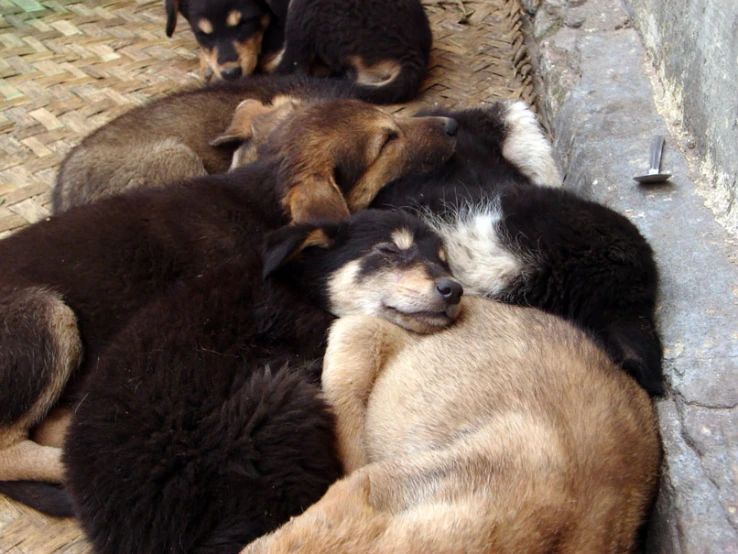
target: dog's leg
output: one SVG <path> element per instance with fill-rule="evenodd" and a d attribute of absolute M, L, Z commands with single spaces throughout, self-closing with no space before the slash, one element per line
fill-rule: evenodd
<path fill-rule="evenodd" d="M 82 352 L 76 317 L 58 293 L 39 287 L 1 287 L 0 292 L 0 319 L 3 323 L 0 333 L 0 480 L 17 480 L 21 479 L 57 482 L 62 481 L 61 449 L 40 445 L 28 439 L 29 430 L 42 420 L 59 398 L 71 373 L 79 364 Z"/>
<path fill-rule="evenodd" d="M 387 321 L 369 316 L 353 316 L 339 319 L 331 329 L 325 358 L 322 378 L 323 388 L 327 399 L 335 411 L 337 418 L 338 449 L 346 472 L 351 472 L 367 463 L 364 447 L 364 424 L 367 402 L 376 378 L 380 369 L 391 355 L 407 341 L 413 339 L 407 331 Z"/>
<path fill-rule="evenodd" d="M 71 421 L 73 413 L 71 408 L 67 407 L 55 407 L 31 433 L 31 440 L 43 446 L 62 448 L 67 429 Z"/>

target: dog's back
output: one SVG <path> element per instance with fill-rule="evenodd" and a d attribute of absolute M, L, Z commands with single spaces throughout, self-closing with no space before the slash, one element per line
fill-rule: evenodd
<path fill-rule="evenodd" d="M 447 454 L 435 473 L 425 475 L 424 488 L 434 490 L 427 507 L 460 502 L 461 516 L 484 522 L 477 537 L 464 537 L 463 551 L 530 552 L 627 552 L 654 492 L 659 458 L 659 450 L 654 413 L 647 395 L 579 331 L 558 319 L 535 310 L 516 308 L 469 296 L 458 324 L 442 333 L 411 342 L 382 369 L 369 399 L 366 422 L 366 444 L 372 460 L 391 460 L 398 468 L 412 464 L 419 451 L 445 450 Z"/>
<path fill-rule="evenodd" d="M 300 100 L 314 100 L 354 96 L 352 85 L 336 80 L 314 79 L 304 76 L 287 76 L 278 78 L 255 77 L 232 83 L 220 83 L 209 87 L 175 94 L 129 111 L 87 136 L 62 162 L 53 193 L 53 212 L 58 213 L 71 207 L 89 203 L 103 197 L 142 187 L 153 188 L 207 174 L 223 173 L 229 169 L 234 151 L 239 143 L 235 140 L 214 146 L 210 143 L 228 128 L 237 106 L 245 99 L 253 99 L 267 105 L 279 95 Z"/>
<path fill-rule="evenodd" d="M 632 552 L 638 531 L 655 492 L 660 455 L 655 413 L 646 393 L 581 332 L 562 320 L 536 310 L 505 305 L 481 298 L 467 297 L 458 323 L 437 334 L 418 337 L 366 317 L 340 319 L 331 331 L 323 375 L 325 395 L 336 411 L 339 451 L 351 474 L 328 491 L 320 502 L 270 536 L 254 542 L 244 553 L 284 552 L 337 553 L 535 553 Z M 364 463 L 350 464 L 361 457 Z"/>
<path fill-rule="evenodd" d="M 292 0 L 289 5 L 285 34 L 285 48 L 276 73 L 309 72 L 319 65 L 330 74 L 340 76 L 346 75 L 356 82 L 358 96 L 367 101 L 379 103 L 393 103 L 410 100 L 419 90 L 427 67 L 432 38 L 429 22 L 420 2 L 415 0 Z"/>

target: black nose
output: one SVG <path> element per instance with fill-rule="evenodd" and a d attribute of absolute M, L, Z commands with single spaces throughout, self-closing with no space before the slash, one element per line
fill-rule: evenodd
<path fill-rule="evenodd" d="M 456 281 L 449 279 L 443 279 L 436 284 L 436 289 L 446 302 L 451 305 L 458 304 L 463 293 L 463 287 Z"/>
<path fill-rule="evenodd" d="M 451 118 L 446 118 L 446 122 L 444 128 L 445 133 L 449 136 L 456 136 L 458 129 L 458 124 L 456 120 Z"/>
<path fill-rule="evenodd" d="M 242 75 L 242 70 L 240 66 L 236 66 L 222 71 L 222 77 L 227 80 L 234 80 L 240 78 Z"/>

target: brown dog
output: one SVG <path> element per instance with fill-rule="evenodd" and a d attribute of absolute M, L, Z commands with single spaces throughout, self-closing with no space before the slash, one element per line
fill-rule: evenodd
<path fill-rule="evenodd" d="M 177 283 L 197 276 L 214 265 L 260 249 L 263 234 L 286 224 L 322 220 L 340 220 L 352 212 L 366 207 L 381 186 L 406 173 L 426 171 L 446 161 L 454 150 L 455 121 L 444 117 L 398 119 L 357 100 L 333 100 L 308 107 L 283 123 L 264 147 L 260 161 L 225 175 L 207 176 L 167 187 L 111 197 L 37 223 L 0 242 L 0 320 L 6 325 L 0 331 L 0 480 L 61 481 L 62 473 L 58 448 L 45 447 L 29 440 L 29 433 L 61 399 L 74 398 L 75 386 L 85 374 L 94 369 L 101 352 L 134 313 Z"/>
<path fill-rule="evenodd" d="M 331 329 L 323 376 L 324 391 L 337 416 L 339 451 L 349 476 L 332 486 L 319 502 L 275 532 L 254 542 L 242 552 L 248 554 L 285 552 L 326 553 L 539 553 L 632 552 L 638 528 L 655 492 L 660 453 L 655 414 L 647 395 L 630 376 L 619 370 L 584 334 L 562 320 L 533 309 L 503 305 L 483 298 L 466 297 L 456 325 L 435 335 L 418 336 L 379 319 L 362 316 L 340 319 Z"/>
<path fill-rule="evenodd" d="M 73 206 L 85 204 L 110 195 L 141 187 L 159 187 L 178 181 L 204 175 L 224 172 L 229 169 L 234 151 L 244 140 L 249 144 L 253 124 L 262 136 L 266 136 L 289 110 L 301 102 L 315 102 L 327 99 L 352 97 L 352 87 L 347 82 L 292 76 L 271 78 L 255 77 L 234 83 L 222 83 L 201 89 L 177 93 L 129 111 L 90 134 L 66 156 L 61 165 L 53 193 L 53 212 L 58 213 Z M 275 111 L 281 106 L 286 106 L 280 112 Z"/>

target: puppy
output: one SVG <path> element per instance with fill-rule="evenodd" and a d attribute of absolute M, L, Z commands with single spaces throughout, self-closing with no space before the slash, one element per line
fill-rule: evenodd
<path fill-rule="evenodd" d="M 178 181 L 208 174 L 222 173 L 228 170 L 236 148 L 244 141 L 253 154 L 259 144 L 251 139 L 253 128 L 259 136 L 265 137 L 300 104 L 335 98 L 348 98 L 354 96 L 352 86 L 345 81 L 307 78 L 302 76 L 268 78 L 254 77 L 234 83 L 222 83 L 201 89 L 174 94 L 125 113 L 89 135 L 67 155 L 61 164 L 52 196 L 52 209 L 55 213 L 111 195 L 141 187 L 160 187 Z M 239 164 L 243 165 L 254 159 L 253 155 L 239 154 Z"/>
<path fill-rule="evenodd" d="M 254 72 L 261 54 L 260 66 L 263 71 L 281 74 L 297 73 L 346 78 L 356 83 L 358 98 L 375 103 L 395 103 L 410 100 L 418 93 L 427 67 L 432 40 L 429 21 L 419 0 L 241 0 L 211 0 L 190 3 L 184 0 L 166 0 L 168 37 L 174 32 L 178 10 L 189 21 L 201 49 L 201 66 L 209 68 L 217 78 L 235 79 Z"/>
<path fill-rule="evenodd" d="M 249 75 L 256 69 L 259 56 L 264 45 L 271 49 L 278 48 L 283 38 L 282 32 L 270 7 L 271 0 L 165 0 L 165 7 L 167 16 L 166 29 L 167 36 L 171 37 L 175 31 L 178 13 L 182 14 L 189 22 L 196 39 L 201 48 L 200 60 L 202 75 L 209 69 L 217 79 L 233 80 Z M 279 33 L 278 38 L 273 38 L 274 33 Z"/>
<path fill-rule="evenodd" d="M 367 101 L 378 103 L 396 103 L 410 100 L 418 93 L 427 67 L 432 40 L 432 36 L 428 19 L 419 0 L 289 0 L 286 13 L 283 50 L 271 61 L 277 74 L 297 72 L 311 74 L 319 73 L 348 78 L 356 83 L 358 96 Z"/>
<path fill-rule="evenodd" d="M 655 320 L 658 274 L 652 249 L 635 226 L 627 218 L 606 207 L 559 188 L 561 181 L 551 154 L 551 146 L 539 128 L 534 115 L 522 102 L 501 102 L 482 108 L 455 111 L 437 110 L 429 113 L 454 117 L 459 125 L 457 151 L 447 163 L 427 175 L 403 177 L 382 190 L 371 205 L 376 208 L 400 208 L 419 213 L 444 237 L 452 271 L 468 292 L 512 304 L 535 307 L 565 318 L 589 333 L 608 353 L 615 362 L 632 375 L 650 394 L 663 394 L 662 348 Z"/>
<path fill-rule="evenodd" d="M 64 213 L 22 230 L 0 242 L 0 319 L 11 332 L 0 332 L 0 480 L 61 481 L 63 472 L 58 448 L 42 446 L 28 439 L 29 433 L 60 400 L 75 402 L 82 378 L 95 369 L 105 347 L 139 309 L 172 287 L 174 283 L 193 278 L 212 266 L 258 248 L 264 233 L 289 223 L 342 219 L 367 206 L 380 187 L 406 173 L 429 170 L 448 159 L 455 145 L 453 120 L 441 117 L 398 119 L 357 100 L 331 100 L 302 110 L 283 124 L 264 147 L 261 160 L 229 174 L 207 176 L 167 187 L 111 197 Z"/>
<path fill-rule="evenodd" d="M 375 318 L 356 316 L 339 319 L 331 329 L 323 373 L 324 392 L 337 417 L 338 449 L 348 476 L 332 486 L 320 501 L 270 535 L 262 537 L 241 551 L 245 554 L 285 553 L 336 554 L 388 553 L 431 554 L 633 552 L 637 531 L 655 494 L 660 455 L 655 413 L 647 394 L 580 331 L 558 318 L 533 309 L 505 305 L 478 297 L 466 297 L 458 323 L 436 334 L 420 336 Z"/>
<path fill-rule="evenodd" d="M 268 235 L 263 265 L 254 249 L 244 251 L 237 259 L 177 285 L 173 291 L 144 307 L 107 348 L 84 386 L 84 398 L 76 409 L 63 451 L 68 485 L 78 516 L 97 553 L 233 553 L 315 502 L 342 473 L 334 442 L 333 417 L 319 393 L 320 367 L 331 315 L 375 314 L 419 334 L 440 330 L 457 318 L 462 290 L 440 258 L 442 240 L 418 220 L 404 213 L 363 211 L 339 224 L 297 224 Z"/>

